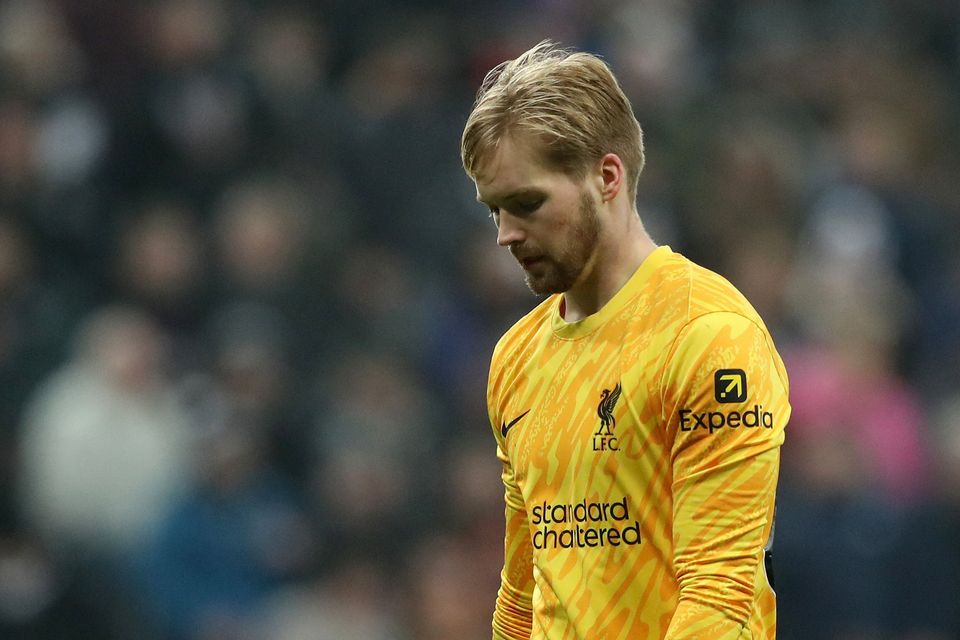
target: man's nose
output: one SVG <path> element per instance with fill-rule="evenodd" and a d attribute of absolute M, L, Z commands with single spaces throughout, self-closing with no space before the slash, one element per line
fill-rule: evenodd
<path fill-rule="evenodd" d="M 524 239 L 525 235 L 522 229 L 517 223 L 516 219 L 507 212 L 501 212 L 499 219 L 497 241 L 499 246 L 507 247 Z"/>

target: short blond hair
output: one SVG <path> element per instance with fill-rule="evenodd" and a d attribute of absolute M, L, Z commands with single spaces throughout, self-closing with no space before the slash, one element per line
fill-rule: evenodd
<path fill-rule="evenodd" d="M 626 167 L 630 198 L 635 200 L 638 180 L 644 164 L 642 131 L 628 100 L 608 65 L 595 55 L 567 50 L 548 40 L 544 40 L 515 59 L 506 61 L 493 68 L 486 76 L 477 94 L 473 109 L 466 123 L 461 142 L 461 158 L 465 170 L 474 180 L 502 139 L 509 135 L 532 138 L 539 144 L 545 166 L 579 179 L 584 179 L 590 165 L 610 152 L 618 155 Z"/>

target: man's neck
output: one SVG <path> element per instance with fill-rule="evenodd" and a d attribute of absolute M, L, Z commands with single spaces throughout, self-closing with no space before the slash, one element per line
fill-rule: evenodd
<path fill-rule="evenodd" d="M 599 311 L 627 282 L 643 262 L 657 247 L 645 230 L 637 215 L 633 214 L 620 228 L 608 228 L 603 235 L 580 280 L 569 290 L 563 294 L 563 317 L 568 322 L 576 322 Z"/>

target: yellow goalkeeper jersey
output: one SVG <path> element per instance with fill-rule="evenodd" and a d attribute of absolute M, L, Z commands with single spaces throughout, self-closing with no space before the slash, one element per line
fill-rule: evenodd
<path fill-rule="evenodd" d="M 789 414 L 787 374 L 766 327 L 752 306 L 729 282 L 663 246 L 655 250 L 602 310 L 570 324 L 561 319 L 562 294 L 547 298 L 501 337 L 493 356 L 488 385 L 488 407 L 503 468 L 506 508 L 505 560 L 493 620 L 494 639 L 539 640 L 769 639 L 775 637 L 775 597 L 765 569 L 764 554 L 772 535 L 780 448 Z"/>

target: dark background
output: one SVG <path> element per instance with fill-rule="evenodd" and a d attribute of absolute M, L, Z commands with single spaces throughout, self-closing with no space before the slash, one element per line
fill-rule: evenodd
<path fill-rule="evenodd" d="M 746 293 L 769 325 L 790 371 L 794 412 L 784 449 L 774 555 L 782 639 L 960 639 L 960 4 L 939 0 L 433 1 L 0 0 L 0 637 L 189 640 L 438 640 L 487 638 L 502 555 L 502 490 L 483 398 L 489 354 L 499 334 L 535 303 L 459 167 L 459 136 L 479 83 L 488 68 L 547 37 L 603 55 L 617 72 L 645 130 L 648 162 L 639 187 L 639 211 L 656 240 L 723 274 Z"/>

